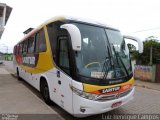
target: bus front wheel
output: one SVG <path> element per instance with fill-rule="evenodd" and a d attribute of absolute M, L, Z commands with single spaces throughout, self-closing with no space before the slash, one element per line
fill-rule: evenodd
<path fill-rule="evenodd" d="M 46 80 L 43 79 L 40 86 L 41 86 L 41 93 L 44 100 L 46 104 L 50 105 L 51 102 L 49 92 L 49 88 L 47 83 Z"/>

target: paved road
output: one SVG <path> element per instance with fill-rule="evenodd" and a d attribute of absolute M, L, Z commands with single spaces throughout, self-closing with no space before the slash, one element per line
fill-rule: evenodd
<path fill-rule="evenodd" d="M 114 110 L 103 114 L 91 116 L 92 117 L 82 118 L 85 120 L 90 120 L 90 119 L 94 120 L 98 120 L 107 119 L 103 117 L 109 115 L 113 114 L 117 115 L 122 114 L 160 114 L 160 91 L 156 90 L 149 89 L 140 87 L 136 87 L 135 95 L 135 99 L 127 104 L 126 105 Z M 77 119 L 75 118 L 66 112 L 58 106 L 53 103 L 50 107 L 52 108 L 52 110 L 56 111 L 60 116 L 66 120 L 73 120 Z M 37 96 L 38 96 L 39 99 L 41 99 L 39 92 L 38 92 L 30 86 L 24 82 L 22 83 Z M 160 115 L 158 119 L 160 120 Z M 10 66 L 9 64 L 8 66 Z M 12 79 L 14 79 L 13 77 Z"/>
<path fill-rule="evenodd" d="M 35 120 L 43 120 L 44 118 L 44 117 L 48 120 L 54 119 L 58 120 L 62 120 L 62 119 L 57 112 L 56 112 L 42 101 L 35 93 L 31 91 L 33 88 L 23 81 L 19 81 L 12 75 L 6 70 L 4 65 L 0 65 L 0 116 L 0 120 L 6 120 L 8 116 L 6 115 L 11 113 L 16 115 L 17 114 L 21 114 L 17 116 L 21 118 L 20 120 L 24 118 L 25 119 L 30 117 L 31 118 Z M 37 114 L 41 114 L 42 115 L 37 115 Z M 1 113 L 2 114 L 4 115 L 1 116 Z M 35 88 L 34 91 L 36 91 Z M 40 116 L 42 117 L 39 117 Z"/>

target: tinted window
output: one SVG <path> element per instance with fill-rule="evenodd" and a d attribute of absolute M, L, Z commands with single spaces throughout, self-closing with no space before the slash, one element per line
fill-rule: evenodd
<path fill-rule="evenodd" d="M 29 38 L 28 43 L 28 53 L 33 53 L 35 49 L 35 37 L 33 36 Z"/>
<path fill-rule="evenodd" d="M 19 45 L 19 54 L 22 54 L 22 50 L 23 44 L 21 42 Z"/>
<path fill-rule="evenodd" d="M 52 23 L 48 25 L 47 26 L 47 30 L 50 42 L 50 44 L 52 51 L 53 58 L 55 62 L 56 63 L 57 63 L 56 58 L 57 60 L 56 55 L 57 53 L 56 52 L 57 46 L 56 48 L 57 42 L 57 40 L 58 28 L 56 24 L 57 23 Z"/>
<path fill-rule="evenodd" d="M 15 46 L 14 49 L 14 53 L 16 56 L 17 52 L 17 46 Z"/>
<path fill-rule="evenodd" d="M 26 40 L 23 42 L 23 46 L 22 51 L 23 49 L 23 54 L 26 54 L 27 52 L 28 40 Z"/>
<path fill-rule="evenodd" d="M 68 50 L 67 37 L 60 37 L 59 40 L 59 65 L 61 68 L 63 70 L 67 73 L 69 74 L 70 73 L 69 68 L 69 63 Z"/>
<path fill-rule="evenodd" d="M 36 35 L 36 52 L 45 52 L 46 50 L 46 44 L 44 31 L 42 28 Z"/>
<path fill-rule="evenodd" d="M 20 54 L 20 45 L 18 43 L 16 53 L 19 54 Z"/>
<path fill-rule="evenodd" d="M 56 53 L 57 49 L 57 42 L 58 36 L 67 36 L 68 34 L 68 32 L 64 29 L 60 29 L 60 25 L 64 23 L 61 23 L 63 22 L 57 21 L 56 22 L 48 24 L 47 26 L 47 30 L 49 38 L 51 48 L 52 52 L 53 58 L 56 64 L 58 62 L 57 60 L 57 56 L 56 58 L 57 55 L 57 51 Z"/>

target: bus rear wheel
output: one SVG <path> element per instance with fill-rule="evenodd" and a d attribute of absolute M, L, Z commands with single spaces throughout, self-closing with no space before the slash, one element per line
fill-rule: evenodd
<path fill-rule="evenodd" d="M 21 80 L 20 76 L 19 75 L 19 69 L 17 67 L 16 76 L 17 74 L 17 79 L 20 80 Z"/>
<path fill-rule="evenodd" d="M 41 83 L 41 93 L 44 100 L 46 104 L 50 105 L 51 103 L 49 92 L 49 88 L 47 83 L 46 80 L 43 80 Z"/>

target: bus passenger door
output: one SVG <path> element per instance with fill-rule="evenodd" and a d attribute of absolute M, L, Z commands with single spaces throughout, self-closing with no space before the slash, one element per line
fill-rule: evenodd
<path fill-rule="evenodd" d="M 58 104 L 63 108 L 70 113 L 74 112 L 73 111 L 72 106 L 72 91 L 70 87 L 70 86 L 72 83 L 72 78 L 70 76 L 71 73 L 70 72 L 69 56 L 68 45 L 68 37 L 66 36 L 60 36 L 58 39 L 58 65 L 61 70 L 58 70 L 57 68 L 57 84 L 58 84 L 57 86 L 59 102 Z"/>

